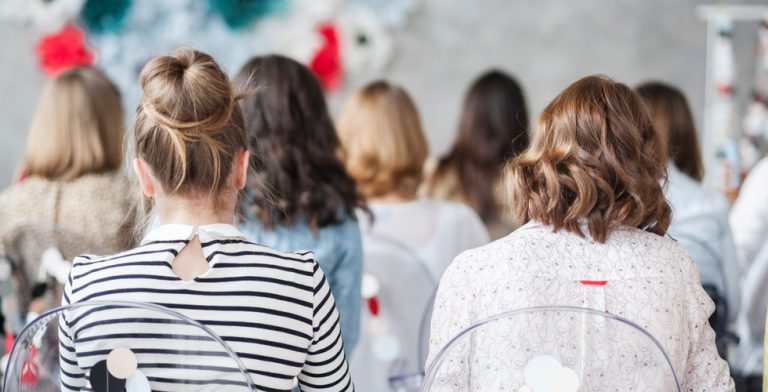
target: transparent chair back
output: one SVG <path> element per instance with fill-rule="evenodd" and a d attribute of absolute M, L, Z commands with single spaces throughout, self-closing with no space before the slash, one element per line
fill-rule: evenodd
<path fill-rule="evenodd" d="M 46 312 L 28 325 L 17 338 L 5 367 L 3 390 L 20 392 L 73 390 L 143 392 L 167 390 L 203 391 L 256 391 L 250 375 L 234 351 L 209 328 L 176 312 L 157 305 L 125 302 L 94 302 L 78 303 Z"/>
<path fill-rule="evenodd" d="M 507 312 L 477 323 L 463 331 L 439 351 L 429 366 L 421 392 L 470 391 L 573 392 L 580 391 L 680 391 L 676 374 L 663 348 L 653 336 L 632 322 L 600 311 L 573 307 L 534 307 Z"/>
<path fill-rule="evenodd" d="M 376 289 L 364 296 L 361 317 L 361 331 L 359 341 L 351 357 L 351 372 L 357 390 L 374 392 L 397 391 L 417 391 L 422 381 L 429 339 L 428 334 L 431 310 L 437 283 L 427 264 L 412 250 L 393 239 L 381 236 L 368 236 L 365 243 L 364 278 L 364 291 L 369 290 L 366 286 L 375 285 Z"/>
<path fill-rule="evenodd" d="M 20 224 L 3 236 L 6 261 L 11 272 L 10 279 L 0 284 L 0 296 L 2 300 L 3 313 L 8 319 L 9 333 L 18 334 L 28 321 L 35 318 L 39 312 L 54 308 L 60 305 L 63 286 L 73 258 L 82 254 L 106 254 L 105 250 L 85 236 L 70 229 L 51 223 L 41 223 Z M 31 306 L 33 301 L 37 303 Z"/>

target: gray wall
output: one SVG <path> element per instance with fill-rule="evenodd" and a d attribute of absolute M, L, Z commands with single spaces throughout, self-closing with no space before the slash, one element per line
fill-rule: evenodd
<path fill-rule="evenodd" d="M 676 84 L 687 93 L 698 120 L 702 113 L 704 84 L 705 24 L 696 17 L 695 7 L 703 2 L 687 0 L 483 0 L 422 0 L 422 4 L 400 37 L 396 58 L 382 75 L 368 75 L 350 80 L 345 89 L 331 96 L 331 106 L 335 110 L 352 89 L 373 78 L 386 77 L 407 87 L 420 107 L 424 124 L 435 155 L 444 152 L 452 141 L 463 93 L 468 84 L 477 74 L 490 67 L 499 67 L 516 75 L 527 90 L 531 111 L 534 115 L 567 84 L 584 75 L 598 73 L 609 75 L 632 85 L 648 79 L 658 79 Z M 8 183 L 10 175 L 22 156 L 26 130 L 44 79 L 35 66 L 33 50 L 35 38 L 31 32 L 19 27 L 0 24 L 0 116 L 4 121 L 0 122 L 0 186 Z M 754 67 L 756 23 L 737 26 L 734 35 L 741 86 L 737 91 L 745 98 Z M 758 4 L 765 1 L 750 0 L 739 2 Z"/>

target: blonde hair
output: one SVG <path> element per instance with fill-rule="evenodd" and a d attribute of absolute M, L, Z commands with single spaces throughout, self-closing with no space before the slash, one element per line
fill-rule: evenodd
<path fill-rule="evenodd" d="M 134 131 L 136 155 L 146 162 L 165 193 L 187 193 L 206 191 L 214 196 L 222 190 L 231 171 L 238 151 L 248 149 L 242 114 L 236 102 L 239 97 L 235 94 L 228 78 L 210 55 L 188 48 L 181 48 L 170 55 L 153 58 L 143 68 L 140 75 L 143 97 L 138 108 Z"/>
<path fill-rule="evenodd" d="M 605 77 L 590 76 L 579 80 L 569 86 L 546 107 L 540 116 L 532 144 L 528 150 L 510 162 L 507 169 L 513 212 L 520 221 L 534 220 L 582 235 L 582 224 L 586 224 L 590 234 L 597 242 L 605 242 L 612 231 L 621 226 L 635 227 L 663 236 L 670 223 L 670 208 L 663 194 L 662 183 L 666 178 L 666 163 L 663 157 L 663 142 L 655 130 L 641 97 L 628 87 Z"/>
<path fill-rule="evenodd" d="M 338 121 L 337 129 L 344 150 L 343 155 L 347 171 L 357 182 L 363 195 L 367 198 L 381 196 L 395 192 L 406 197 L 414 196 L 422 180 L 423 166 L 428 154 L 428 146 L 422 129 L 418 112 L 414 103 L 406 91 L 402 88 L 384 81 L 375 81 L 356 92 L 345 104 Z"/>
<path fill-rule="evenodd" d="M 121 166 L 123 157 L 122 146 L 124 134 L 120 94 L 112 82 L 100 70 L 89 67 L 79 67 L 65 71 L 58 75 L 47 84 L 39 101 L 30 127 L 24 161 L 24 168 L 28 176 L 38 176 L 54 180 L 71 180 L 86 174 L 116 170 Z"/>

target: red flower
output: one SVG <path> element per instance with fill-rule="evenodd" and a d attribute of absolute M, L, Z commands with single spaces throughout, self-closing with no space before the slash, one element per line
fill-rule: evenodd
<path fill-rule="evenodd" d="M 310 67 L 325 88 L 331 90 L 340 86 L 342 79 L 342 69 L 339 46 L 338 33 L 335 25 L 331 23 L 325 23 L 318 26 L 318 33 L 323 37 L 323 44 L 314 55 L 310 65 Z"/>
<path fill-rule="evenodd" d="M 75 25 L 69 24 L 64 27 L 61 31 L 43 36 L 36 46 L 39 64 L 48 76 L 53 76 L 62 71 L 72 67 L 92 64 L 94 59 L 93 53 L 86 47 L 83 31 Z"/>

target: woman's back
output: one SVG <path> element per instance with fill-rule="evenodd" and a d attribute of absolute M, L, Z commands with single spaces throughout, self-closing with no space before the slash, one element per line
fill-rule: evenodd
<path fill-rule="evenodd" d="M 130 199 L 126 187 L 128 182 L 118 170 L 105 173 L 84 175 L 68 181 L 47 179 L 35 176 L 29 177 L 0 193 L 0 239 L 15 227 L 26 224 L 55 224 L 82 235 L 90 241 L 109 251 L 116 252 L 129 248 L 132 244 L 130 229 L 134 222 L 130 213 Z M 4 253 L 0 242 L 0 255 Z"/>
<path fill-rule="evenodd" d="M 299 221 L 289 226 L 276 226 L 270 229 L 266 228 L 256 219 L 250 219 L 237 226 L 250 241 L 285 252 L 302 251 L 312 251 L 318 264 L 322 267 L 331 286 L 342 319 L 341 326 L 347 352 L 355 347 L 359 333 L 359 318 L 361 303 L 360 297 L 363 253 L 360 232 L 357 221 L 353 218 L 346 218 L 341 223 L 324 226 L 314 230 L 304 221 Z"/>
<path fill-rule="evenodd" d="M 387 203 L 370 203 L 373 216 L 373 223 L 365 213 L 358 214 L 364 245 L 367 238 L 372 236 L 399 243 L 417 254 L 428 264 L 437 281 L 445 269 L 454 258 L 463 251 L 483 245 L 490 241 L 486 230 L 476 213 L 464 204 L 453 202 L 440 201 L 422 198 L 407 202 Z"/>
<path fill-rule="evenodd" d="M 603 244 L 588 236 L 584 238 L 566 231 L 553 232 L 552 227 L 530 222 L 508 236 L 483 247 L 465 253 L 455 260 L 445 273 L 438 293 L 432 324 L 430 352 L 432 356 L 453 336 L 474 323 L 502 312 L 529 307 L 550 305 L 584 307 L 607 312 L 633 321 L 653 335 L 666 350 L 685 390 L 690 386 L 696 389 L 726 390 L 729 382 L 727 363 L 720 359 L 714 345 L 714 333 L 706 320 L 715 307 L 701 287 L 694 264 L 683 248 L 670 239 L 632 228 L 616 229 Z M 482 372 L 469 372 L 473 386 L 481 386 L 484 378 Z M 609 342 L 596 350 L 610 350 L 613 343 Z M 450 308 L 445 307 L 450 297 Z M 488 342 L 487 347 L 493 347 L 493 342 Z M 514 355 L 509 353 L 499 353 L 505 356 Z"/>
<path fill-rule="evenodd" d="M 445 200 L 463 203 L 469 206 L 476 211 L 480 209 L 464 191 L 464 186 L 456 168 L 452 166 L 446 167 L 439 176 L 435 174 L 436 162 L 430 159 L 425 165 L 425 183 L 419 192 L 426 196 L 440 200 Z M 486 193 L 491 194 L 497 205 L 497 213 L 483 222 L 491 238 L 496 239 L 506 236 L 520 226 L 515 221 L 504 204 L 505 192 L 502 181 L 498 179 L 489 183 Z"/>
<path fill-rule="evenodd" d="M 124 301 L 153 303 L 167 307 L 208 326 L 236 351 L 258 387 L 264 390 L 290 391 L 297 375 L 302 386 L 327 385 L 324 390 L 347 390 L 350 386 L 349 372 L 334 372 L 339 366 L 345 366 L 337 314 L 325 277 L 310 253 L 283 253 L 248 242 L 232 225 L 217 224 L 205 226 L 164 225 L 148 234 L 140 247 L 114 256 L 97 258 L 86 256 L 76 259 L 66 291 L 64 304 L 85 301 Z M 62 329 L 71 340 L 63 339 L 62 364 L 65 385 L 80 387 L 85 385 L 85 371 L 104 358 L 110 349 L 126 343 L 125 333 L 142 335 L 142 339 L 129 339 L 141 364 L 152 363 L 140 369 L 152 382 L 153 390 L 186 390 L 185 383 L 205 382 L 208 390 L 219 390 L 240 379 L 236 371 L 222 369 L 229 364 L 228 358 L 200 357 L 194 339 L 186 343 L 190 348 L 187 355 L 179 352 L 169 354 L 163 349 L 183 338 L 184 333 L 174 333 L 177 327 L 145 320 L 139 323 L 135 317 L 125 319 L 126 314 L 105 310 L 62 322 Z M 184 281 L 173 272 L 172 265 L 175 257 L 195 235 L 199 236 L 204 255 L 211 269 L 191 280 Z M 169 371 L 163 364 L 187 364 L 198 366 L 196 371 Z M 102 323 L 98 328 L 87 328 L 92 321 Z M 135 347 L 136 342 L 146 347 Z"/>

